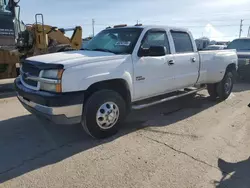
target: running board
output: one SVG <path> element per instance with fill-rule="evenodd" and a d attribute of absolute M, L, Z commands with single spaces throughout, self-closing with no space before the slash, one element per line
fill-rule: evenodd
<path fill-rule="evenodd" d="M 132 109 L 134 110 L 138 110 L 148 107 L 162 103 L 168 101 L 179 98 L 184 96 L 189 95 L 193 93 L 195 93 L 202 90 L 206 89 L 206 87 L 200 87 L 202 88 L 192 90 L 188 88 L 183 90 L 188 92 L 186 92 L 181 94 L 175 95 L 160 99 L 161 100 L 157 100 L 144 104 L 132 105 Z"/>

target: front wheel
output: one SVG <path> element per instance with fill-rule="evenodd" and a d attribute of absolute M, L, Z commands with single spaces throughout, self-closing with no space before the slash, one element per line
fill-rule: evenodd
<path fill-rule="evenodd" d="M 84 106 L 84 108 L 82 118 L 82 125 L 86 132 L 91 136 L 95 138 L 100 139 L 108 137 L 114 135 L 119 130 L 120 126 L 124 119 L 126 114 L 126 105 L 124 100 L 117 92 L 109 90 L 100 90 L 91 95 L 90 97 Z"/>
<path fill-rule="evenodd" d="M 217 93 L 220 100 L 226 100 L 228 98 L 232 91 L 234 82 L 233 75 L 234 74 L 230 71 L 227 71 L 223 79 L 217 86 Z"/>

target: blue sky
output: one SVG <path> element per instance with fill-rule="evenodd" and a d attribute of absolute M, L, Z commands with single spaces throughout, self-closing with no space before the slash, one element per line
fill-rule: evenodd
<path fill-rule="evenodd" d="M 21 12 L 21 18 L 27 25 L 35 22 L 34 14 L 43 12 L 46 24 L 62 27 L 70 27 L 80 25 L 83 27 L 83 36 L 85 37 L 92 34 L 92 18 L 95 18 L 95 31 L 98 32 L 108 26 L 112 25 L 125 23 L 129 25 L 134 25 L 137 20 L 145 25 L 150 24 L 177 26 L 190 28 L 196 38 L 203 36 L 207 36 L 219 40 L 230 40 L 237 37 L 239 32 L 240 19 L 244 19 L 242 36 L 246 36 L 250 25 L 250 0 L 210 0 L 208 1 L 196 0 L 121 0 L 36 0 L 20 0 Z"/>

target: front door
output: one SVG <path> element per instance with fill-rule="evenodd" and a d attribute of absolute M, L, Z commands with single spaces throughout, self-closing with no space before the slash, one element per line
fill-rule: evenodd
<path fill-rule="evenodd" d="M 135 100 L 140 100 L 146 98 L 155 96 L 166 92 L 172 88 L 173 75 L 171 69 L 173 68 L 168 63 L 173 61 L 173 56 L 170 51 L 169 45 L 169 41 L 165 30 L 159 30 L 155 29 L 153 30 L 149 30 L 145 35 L 142 41 L 140 48 L 148 49 L 152 46 L 162 46 L 166 47 L 166 55 L 160 56 L 151 56 L 149 55 L 141 57 L 137 57 L 133 58 L 134 68 L 134 94 Z"/>

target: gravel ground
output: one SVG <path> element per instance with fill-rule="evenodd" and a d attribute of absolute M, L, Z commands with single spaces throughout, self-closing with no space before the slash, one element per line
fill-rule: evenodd
<path fill-rule="evenodd" d="M 117 188 L 121 187 L 166 188 L 250 188 L 250 108 L 247 106 L 250 102 L 249 84 L 237 84 L 229 99 L 220 103 L 210 101 L 206 91 L 202 91 L 195 98 L 187 97 L 131 113 L 119 134 L 111 138 L 103 140 L 94 140 L 84 133 L 80 125 L 64 126 L 54 125 L 47 122 L 41 122 L 27 112 L 20 104 L 16 98 L 11 85 L 1 83 L 0 92 L 0 188 L 15 187 L 61 187 L 89 187 L 93 188 L 108 187 Z M 4 87 L 8 88 L 5 92 Z"/>

